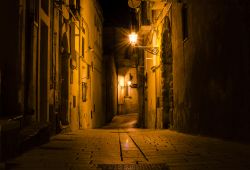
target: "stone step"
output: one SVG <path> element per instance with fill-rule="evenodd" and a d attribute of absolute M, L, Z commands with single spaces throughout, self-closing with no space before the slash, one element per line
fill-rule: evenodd
<path fill-rule="evenodd" d="M 48 123 L 34 123 L 24 128 L 20 131 L 20 151 L 23 152 L 24 152 L 36 146 L 49 142 L 50 136 L 50 127 Z"/>

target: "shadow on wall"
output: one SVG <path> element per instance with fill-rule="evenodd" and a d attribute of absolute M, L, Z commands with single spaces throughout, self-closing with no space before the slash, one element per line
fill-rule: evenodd
<path fill-rule="evenodd" d="M 175 84 L 175 88 L 182 92 L 177 94 L 175 104 L 175 127 L 186 131 L 234 139 L 250 139 L 249 134 L 250 129 L 249 98 L 250 94 L 249 73 L 249 26 L 248 19 L 250 6 L 245 6 L 243 4 L 236 4 L 232 1 L 228 1 L 224 5 L 220 2 L 216 3 L 197 3 L 191 1 L 188 5 L 192 7 L 188 15 L 193 17 L 189 17 L 189 22 L 192 27 L 190 30 L 190 36 L 187 40 L 183 42 L 183 56 L 174 56 L 177 63 L 178 58 L 183 57 L 185 61 L 178 61 L 179 67 L 175 67 L 177 73 L 174 78 Z M 184 75 L 184 78 L 178 78 Z M 183 97 L 184 101 L 180 101 Z"/>

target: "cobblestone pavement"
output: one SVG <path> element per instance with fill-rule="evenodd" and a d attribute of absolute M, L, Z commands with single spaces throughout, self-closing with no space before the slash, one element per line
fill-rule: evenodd
<path fill-rule="evenodd" d="M 111 169 L 124 169 L 128 170 L 135 169 L 145 169 L 198 170 L 213 170 L 217 169 L 230 170 L 245 170 L 250 169 L 250 146 L 248 145 L 223 141 L 218 139 L 188 135 L 168 130 L 116 129 L 95 129 L 93 130 L 81 130 L 58 135 L 51 138 L 50 142 L 27 152 L 17 158 L 6 163 L 6 169 L 25 170 L 66 170 Z"/>

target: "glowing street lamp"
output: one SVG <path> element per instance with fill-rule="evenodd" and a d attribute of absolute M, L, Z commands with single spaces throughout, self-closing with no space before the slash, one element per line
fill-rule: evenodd
<path fill-rule="evenodd" d="M 139 46 L 135 45 L 137 42 L 138 35 L 134 32 L 132 32 L 129 36 L 129 40 L 131 45 L 134 47 L 141 48 L 150 53 L 154 55 L 158 54 L 159 50 L 159 49 L 158 47 L 144 46 Z"/>
<path fill-rule="evenodd" d="M 136 33 L 134 32 L 132 32 L 129 36 L 129 38 L 131 45 L 135 46 L 135 45 L 137 42 L 137 37 L 138 37 Z"/>
<path fill-rule="evenodd" d="M 127 82 L 128 86 L 131 86 L 132 82 L 130 80 Z"/>

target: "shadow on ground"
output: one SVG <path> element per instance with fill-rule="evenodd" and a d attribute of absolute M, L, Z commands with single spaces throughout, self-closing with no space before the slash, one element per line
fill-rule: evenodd
<path fill-rule="evenodd" d="M 131 114 L 118 115 L 114 116 L 111 122 L 108 124 L 102 127 L 102 128 L 106 129 L 110 129 L 125 128 L 135 128 L 137 127 L 138 119 L 138 113 L 129 113 Z"/>

